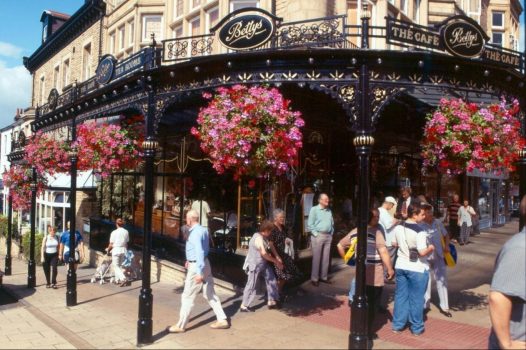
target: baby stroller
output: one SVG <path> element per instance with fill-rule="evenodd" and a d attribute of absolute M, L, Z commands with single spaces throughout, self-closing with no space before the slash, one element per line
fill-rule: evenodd
<path fill-rule="evenodd" d="M 111 272 L 112 259 L 111 255 L 107 254 L 106 254 L 103 259 L 103 260 L 97 268 L 92 278 L 91 279 L 91 283 L 95 283 L 98 279 L 101 285 L 105 283 L 105 278 L 109 278 L 111 283 L 113 279 Z"/>
<path fill-rule="evenodd" d="M 134 262 L 134 254 L 132 250 L 127 250 L 124 260 L 121 266 L 122 269 L 124 274 L 125 275 L 128 282 L 139 279 L 139 273 L 138 268 Z"/>

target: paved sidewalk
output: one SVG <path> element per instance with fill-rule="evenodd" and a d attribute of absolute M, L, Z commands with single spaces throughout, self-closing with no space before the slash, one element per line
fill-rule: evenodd
<path fill-rule="evenodd" d="M 324 348 L 347 349 L 350 314 L 346 299 L 349 282 L 353 272 L 344 266 L 332 275 L 333 284 L 314 287 L 307 282 L 293 292 L 294 296 L 282 310 L 267 310 L 262 299 L 256 313 L 239 314 L 240 295 L 223 289 L 217 289 L 226 313 L 231 319 L 232 327 L 227 330 L 213 330 L 208 327 L 215 317 L 202 297 L 197 298 L 189 329 L 183 334 L 167 334 L 164 329 L 177 321 L 182 286 L 163 283 L 152 284 L 154 298 L 153 329 L 155 343 L 144 348 L 264 348 L 299 349 Z M 0 306 L 0 334 L 4 335 L 0 348 L 136 348 L 137 315 L 140 281 L 136 281 L 129 287 L 106 284 L 91 284 L 90 279 L 94 272 L 94 268 L 80 267 L 78 271 L 78 306 L 65 307 L 65 267 L 59 267 L 59 290 L 46 289 L 41 267 L 37 267 L 37 289 L 27 289 L 27 263 L 13 258 L 13 275 L 4 277 L 4 289 L 20 299 L 18 303 Z M 387 316 L 379 317 L 379 339 L 374 342 L 374 348 L 469 348 L 476 349 L 485 347 L 490 325 L 486 301 L 495 255 L 502 244 L 519 228 L 516 222 L 472 238 L 473 243 L 459 248 L 459 261 L 456 269 L 451 269 L 449 278 L 452 319 L 442 316 L 434 305 L 428 316 L 425 335 L 416 338 L 406 332 L 397 336 L 390 332 L 390 322 Z M 393 285 L 387 285 L 386 292 L 392 305 Z"/>

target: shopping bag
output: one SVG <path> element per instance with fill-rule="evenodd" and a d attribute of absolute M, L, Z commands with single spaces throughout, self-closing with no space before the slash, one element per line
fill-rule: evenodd
<path fill-rule="evenodd" d="M 443 251 L 444 259 L 446 266 L 451 267 L 455 267 L 457 259 L 457 252 L 455 247 L 451 242 L 449 245 L 449 252 L 447 252 Z M 442 243 L 442 247 L 445 248 L 445 243 L 443 235 L 441 239 Z"/>
<path fill-rule="evenodd" d="M 354 237 L 351 237 L 351 243 L 344 257 L 344 262 L 349 265 L 352 266 L 356 265 L 355 264 L 355 255 L 356 249 L 357 237 L 355 234 Z"/>

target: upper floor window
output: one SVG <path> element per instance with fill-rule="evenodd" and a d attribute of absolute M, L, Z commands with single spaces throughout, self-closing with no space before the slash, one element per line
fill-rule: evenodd
<path fill-rule="evenodd" d="M 58 91 L 59 86 L 60 72 L 60 66 L 58 65 L 54 67 L 53 76 L 53 88 L 56 88 Z"/>
<path fill-rule="evenodd" d="M 109 38 L 109 52 L 110 54 L 114 54 L 115 53 L 116 45 L 115 47 L 116 41 L 116 34 L 115 32 L 111 32 Z"/>
<path fill-rule="evenodd" d="M 66 59 L 63 64 L 63 87 L 67 86 L 69 84 L 70 80 L 70 63 L 69 59 Z"/>
<path fill-rule="evenodd" d="M 420 17 L 420 10 L 421 0 L 414 0 L 413 16 L 413 20 L 415 23 L 419 23 Z"/>
<path fill-rule="evenodd" d="M 183 37 L 183 27 L 181 24 L 173 29 L 173 37 L 175 38 L 179 38 Z"/>
<path fill-rule="evenodd" d="M 91 43 L 85 45 L 83 51 L 83 58 L 82 63 L 83 61 L 83 80 L 88 80 L 91 76 L 91 64 L 92 58 Z"/>
<path fill-rule="evenodd" d="M 469 17 L 480 23 L 481 7 L 481 0 L 463 0 L 463 4 L 464 10 Z"/>
<path fill-rule="evenodd" d="M 45 91 L 45 76 L 41 76 L 39 86 L 39 91 L 40 105 L 43 105 L 45 102 L 45 95 L 44 97 Z"/>
<path fill-rule="evenodd" d="M 135 28 L 134 24 L 134 20 L 132 20 L 128 22 L 128 45 L 131 46 L 134 44 Z"/>
<path fill-rule="evenodd" d="M 195 36 L 200 35 L 200 27 L 201 25 L 200 16 L 196 16 L 196 17 L 190 20 L 189 23 L 189 31 L 191 36 Z"/>
<path fill-rule="evenodd" d="M 184 1 L 186 0 L 174 0 L 174 18 L 180 17 L 180 16 L 184 15 Z"/>
<path fill-rule="evenodd" d="M 492 28 L 504 29 L 504 12 L 493 11 L 492 14 Z"/>
<path fill-rule="evenodd" d="M 407 15 L 408 11 L 407 6 L 408 8 L 408 0 L 400 0 L 400 9 L 403 13 Z"/>
<path fill-rule="evenodd" d="M 124 25 L 119 28 L 118 27 L 119 38 L 118 36 L 119 44 L 119 50 L 123 50 L 125 47 L 125 27 Z"/>
<path fill-rule="evenodd" d="M 145 15 L 143 17 L 142 42 L 149 42 L 151 39 L 151 34 L 154 33 L 156 41 L 162 40 L 162 15 Z"/>
<path fill-rule="evenodd" d="M 500 32 L 493 32 L 492 35 L 492 40 L 491 38 L 492 43 L 496 45 L 503 46 L 504 33 Z"/>
<path fill-rule="evenodd" d="M 230 0 L 230 10 L 231 12 L 242 8 L 251 7 L 255 7 L 259 8 L 259 1 L 257 0 Z"/>
<path fill-rule="evenodd" d="M 190 0 L 191 6 L 190 8 L 193 9 L 197 8 L 201 3 L 201 0 Z"/>
<path fill-rule="evenodd" d="M 206 12 L 206 33 L 209 33 L 211 28 L 215 26 L 218 22 L 219 18 L 219 9 L 218 7 L 214 7 Z"/>

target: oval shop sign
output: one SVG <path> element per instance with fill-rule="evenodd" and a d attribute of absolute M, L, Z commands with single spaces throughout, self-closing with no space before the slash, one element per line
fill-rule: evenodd
<path fill-rule="evenodd" d="M 453 55 L 468 58 L 475 58 L 480 56 L 484 49 L 485 42 L 484 35 L 478 27 L 466 21 L 458 20 L 460 21 L 453 21 L 445 25 L 442 31 L 442 39 L 446 50 Z"/>
<path fill-rule="evenodd" d="M 102 84 L 100 85 L 106 84 L 111 81 L 113 77 L 115 65 L 115 59 L 112 55 L 108 55 L 102 59 L 97 67 L 96 72 L 96 79 L 97 83 Z"/>
<path fill-rule="evenodd" d="M 265 17 L 255 14 L 251 14 L 234 18 L 223 25 L 219 33 L 219 39 L 225 47 L 235 50 L 246 50 L 258 47 L 266 43 L 271 37 L 274 31 L 274 26 L 272 22 Z"/>

